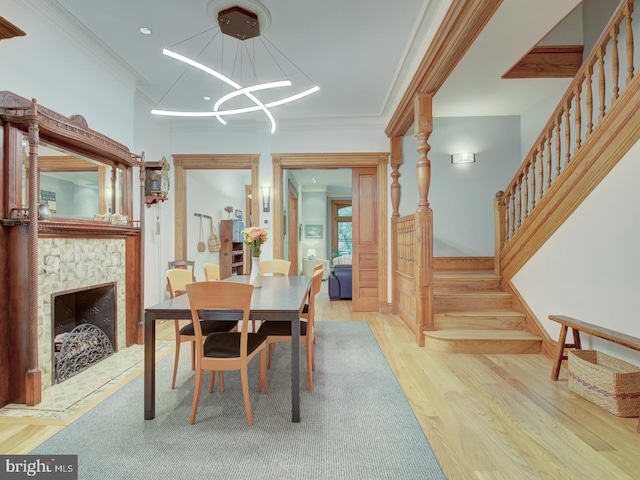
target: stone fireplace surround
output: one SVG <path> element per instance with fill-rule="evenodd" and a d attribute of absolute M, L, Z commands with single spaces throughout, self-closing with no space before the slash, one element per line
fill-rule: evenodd
<path fill-rule="evenodd" d="M 51 304 L 52 294 L 75 289 L 90 287 L 114 281 L 117 287 L 117 299 L 116 304 L 117 318 L 126 319 L 126 290 L 125 273 L 126 267 L 125 256 L 126 248 L 124 239 L 102 238 L 39 238 L 38 243 L 39 256 L 38 261 L 38 288 L 39 292 L 38 307 L 38 360 L 42 375 L 42 390 L 52 387 L 52 311 Z M 116 336 L 118 346 L 126 346 L 126 321 L 118 321 Z"/>

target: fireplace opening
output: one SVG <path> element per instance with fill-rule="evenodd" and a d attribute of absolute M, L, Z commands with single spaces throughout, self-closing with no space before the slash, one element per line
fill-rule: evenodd
<path fill-rule="evenodd" d="M 70 290 L 52 294 L 52 367 L 53 383 L 59 383 L 94 365 L 117 351 L 117 326 L 116 283 L 114 282 L 78 289 Z"/>

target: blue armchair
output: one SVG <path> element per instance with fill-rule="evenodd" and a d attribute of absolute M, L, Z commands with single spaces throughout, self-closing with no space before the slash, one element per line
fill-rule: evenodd
<path fill-rule="evenodd" d="M 345 265 L 336 265 L 334 266 L 328 279 L 328 291 L 330 300 L 352 299 L 352 265 Z"/>

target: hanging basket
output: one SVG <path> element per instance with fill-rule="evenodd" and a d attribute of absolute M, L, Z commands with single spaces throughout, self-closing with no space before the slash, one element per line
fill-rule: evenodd
<path fill-rule="evenodd" d="M 202 217 L 200 215 L 200 232 L 199 241 L 197 245 L 197 249 L 199 253 L 205 252 L 206 248 L 206 246 L 204 242 L 203 227 Z"/>
<path fill-rule="evenodd" d="M 210 234 L 208 240 L 208 246 L 209 252 L 214 253 L 220 251 L 221 244 L 220 239 L 215 230 L 213 226 L 213 221 L 211 217 L 210 222 Z"/>
<path fill-rule="evenodd" d="M 634 417 L 640 415 L 640 367 L 618 359 L 594 350 L 573 350 L 568 352 L 568 370 L 569 376 L 568 385 L 570 390 L 615 415 L 623 417 Z"/>

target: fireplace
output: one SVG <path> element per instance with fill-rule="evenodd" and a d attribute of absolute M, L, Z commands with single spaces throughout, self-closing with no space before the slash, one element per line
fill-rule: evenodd
<path fill-rule="evenodd" d="M 117 288 L 115 282 L 59 292 L 51 294 L 52 344 L 52 384 L 59 383 L 94 365 L 117 351 Z"/>

